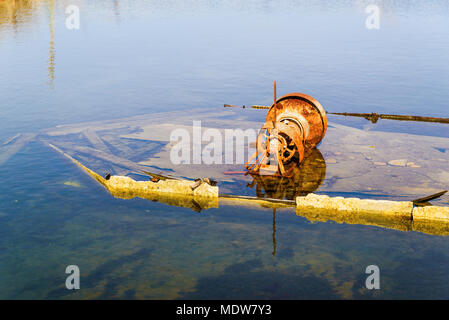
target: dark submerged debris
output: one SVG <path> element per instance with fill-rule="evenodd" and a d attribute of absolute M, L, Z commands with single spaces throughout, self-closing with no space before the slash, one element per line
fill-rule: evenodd
<path fill-rule="evenodd" d="M 160 174 L 158 174 L 152 173 L 148 171 L 142 170 L 142 172 L 152 177 L 152 181 L 155 182 L 162 180 L 164 181 L 167 180 L 180 180 L 180 179 L 173 177 Z M 153 179 L 157 179 L 157 181 L 153 181 Z"/>
<path fill-rule="evenodd" d="M 194 184 L 191 186 L 192 190 L 194 190 L 204 183 L 206 183 L 210 185 L 211 186 L 215 186 L 217 185 L 217 181 L 213 180 L 209 178 L 201 178 L 203 179 L 198 178 L 194 180 Z"/>
<path fill-rule="evenodd" d="M 421 198 L 419 198 L 411 201 L 415 204 L 424 204 L 428 202 L 429 201 L 434 200 L 442 196 L 448 192 L 448 190 L 445 190 L 440 192 Z"/>

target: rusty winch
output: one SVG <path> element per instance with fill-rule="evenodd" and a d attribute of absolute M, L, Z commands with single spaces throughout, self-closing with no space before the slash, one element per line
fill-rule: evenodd
<path fill-rule="evenodd" d="M 278 99 L 276 97 L 276 82 L 274 82 L 274 103 L 269 109 L 267 114 L 266 121 L 259 132 L 256 143 L 256 151 L 244 166 L 251 174 L 288 176 L 290 164 L 301 164 L 304 159 L 321 141 L 326 133 L 327 125 L 327 119 L 325 110 L 317 100 L 303 93 L 292 93 L 285 95 Z"/>

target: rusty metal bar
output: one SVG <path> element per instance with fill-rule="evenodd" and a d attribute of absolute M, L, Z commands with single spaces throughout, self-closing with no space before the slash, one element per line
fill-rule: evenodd
<path fill-rule="evenodd" d="M 327 114 L 336 115 L 355 117 L 360 117 L 372 122 L 375 123 L 380 119 L 404 121 L 427 122 L 449 124 L 449 118 L 437 117 L 418 116 L 408 115 L 381 114 L 375 113 L 350 113 L 344 112 L 340 113 L 336 112 L 326 112 Z M 270 109 L 272 106 L 257 105 L 253 105 L 249 108 L 256 109 Z M 246 108 L 246 106 L 225 105 L 225 107 L 237 107 Z"/>
<path fill-rule="evenodd" d="M 404 121 L 430 122 L 437 123 L 442 123 L 449 124 L 449 118 L 428 117 L 424 116 L 399 115 L 388 114 L 366 113 L 339 113 L 327 112 L 327 114 L 347 116 L 356 117 L 361 117 L 372 122 L 372 123 L 376 123 L 380 119 Z"/>

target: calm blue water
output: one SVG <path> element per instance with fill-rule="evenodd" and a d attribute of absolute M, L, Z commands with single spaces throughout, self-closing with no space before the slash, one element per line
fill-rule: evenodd
<path fill-rule="evenodd" d="M 169 110 L 185 112 L 195 108 L 219 109 L 225 103 L 250 105 L 271 103 L 272 81 L 277 80 L 279 94 L 295 91 L 305 92 L 317 98 L 329 112 L 372 112 L 449 117 L 449 5 L 447 1 L 382 1 L 380 30 L 366 30 L 365 25 L 367 1 L 229 1 L 225 2 L 211 1 L 6 1 L 0 3 L 0 142 L 20 132 L 35 132 L 55 125 L 116 118 Z M 0 167 L 0 299 L 149 298 L 449 298 L 449 238 L 366 226 L 310 222 L 290 209 L 277 210 L 275 244 L 273 240 L 273 217 L 271 209 L 253 209 L 225 206 L 200 213 L 139 199 L 129 200 L 115 199 L 69 162 L 37 142 L 32 142 Z M 371 130 L 388 130 L 449 137 L 447 126 L 381 121 Z M 76 263 L 81 269 L 81 290 L 72 293 L 64 288 L 65 266 Z M 381 268 L 381 291 L 364 290 L 365 267 L 374 263 Z M 65 28 L 65 6 L 76 3 L 80 8 L 80 31 Z M 360 127 L 373 126 L 363 120 L 335 118 L 331 119 Z M 77 185 L 65 185 L 68 180 Z"/>

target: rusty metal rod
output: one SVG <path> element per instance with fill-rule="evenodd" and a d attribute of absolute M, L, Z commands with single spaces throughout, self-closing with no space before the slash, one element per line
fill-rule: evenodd
<path fill-rule="evenodd" d="M 277 98 L 276 87 L 276 81 L 274 81 L 274 105 L 273 103 L 274 109 L 274 120 L 275 118 L 273 125 L 275 130 L 276 128 L 277 113 L 276 102 Z"/>
<path fill-rule="evenodd" d="M 424 116 L 400 115 L 387 114 L 369 113 L 346 113 L 326 112 L 327 114 L 336 115 L 355 117 L 361 117 L 374 123 L 378 122 L 378 119 L 382 119 L 402 121 L 430 122 L 434 123 L 438 123 L 449 124 L 449 118 L 430 117 Z M 258 109 L 270 109 L 271 106 L 253 105 L 249 108 Z M 224 105 L 227 107 L 238 107 L 240 106 L 228 105 Z M 246 108 L 244 105 L 242 108 Z"/>
<path fill-rule="evenodd" d="M 268 109 L 271 107 L 269 106 L 256 105 L 252 105 L 251 108 L 256 109 Z"/>
<path fill-rule="evenodd" d="M 403 121 L 414 121 L 423 122 L 444 123 L 449 123 L 449 118 L 445 118 L 429 117 L 422 116 L 400 115 L 385 114 L 369 113 L 339 113 L 327 112 L 327 114 L 347 116 L 356 117 L 362 117 L 374 123 L 378 122 L 378 119 L 383 119 Z"/>
<path fill-rule="evenodd" d="M 230 108 L 228 107 L 233 108 L 245 108 L 245 105 L 241 106 L 226 104 L 224 104 L 224 107 L 226 107 Z"/>

